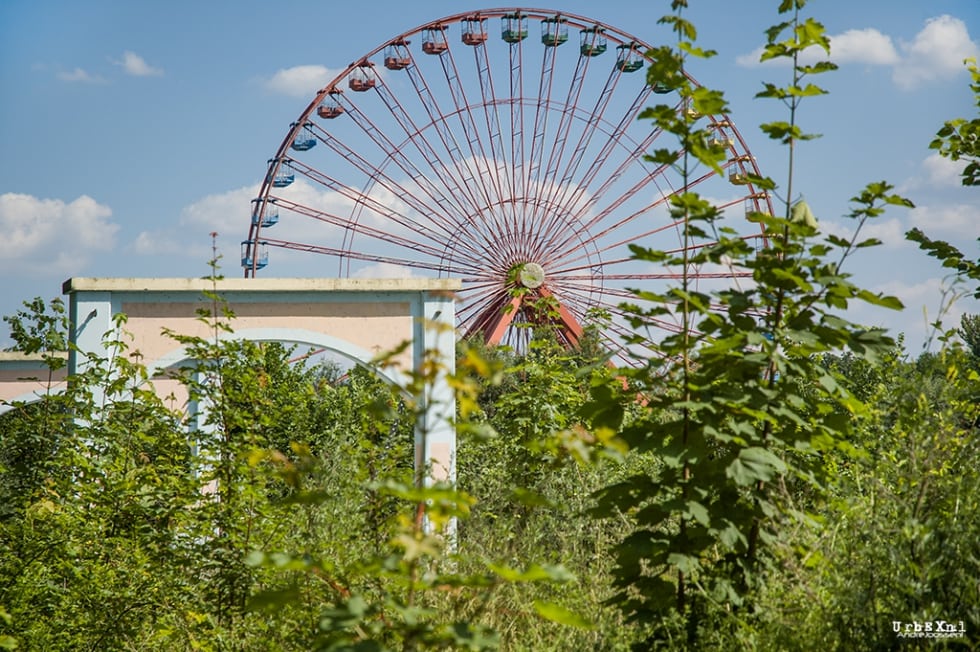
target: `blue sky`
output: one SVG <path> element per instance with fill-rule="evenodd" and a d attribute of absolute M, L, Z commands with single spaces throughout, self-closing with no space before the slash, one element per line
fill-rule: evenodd
<path fill-rule="evenodd" d="M 0 4 L 0 223 L 0 314 L 12 314 L 26 298 L 58 296 L 62 280 L 74 276 L 206 276 L 212 232 L 218 232 L 224 274 L 238 277 L 239 242 L 248 234 L 250 203 L 286 131 L 318 91 L 353 62 L 394 37 L 443 16 L 500 4 L 435 0 L 412 3 L 378 0 L 369 3 L 198 1 L 7 0 Z M 908 307 L 900 314 L 857 309 L 853 318 L 904 333 L 913 353 L 924 342 L 926 318 L 935 319 L 945 281 L 943 270 L 902 237 L 913 225 L 976 256 L 980 222 L 980 191 L 959 186 L 956 167 L 932 154 L 927 145 L 945 119 L 976 116 L 962 58 L 980 55 L 980 1 L 940 0 L 921 2 L 813 0 L 805 11 L 826 25 L 840 70 L 815 80 L 831 94 L 805 102 L 798 118 L 804 129 L 824 136 L 799 147 L 795 185 L 828 231 L 847 234 L 848 199 L 870 181 L 887 180 L 917 204 L 915 210 L 891 210 L 867 231 L 885 244 L 852 261 L 850 269 L 863 286 L 899 296 Z M 734 3 L 717 0 L 693 0 L 688 16 L 699 29 L 699 43 L 719 51 L 716 58 L 695 62 L 689 71 L 702 84 L 723 90 L 731 106 L 730 115 L 764 173 L 785 184 L 786 152 L 765 139 L 757 124 L 787 117 L 777 104 L 752 98 L 765 81 L 786 84 L 787 69 L 756 63 L 766 27 L 778 21 L 776 0 Z M 670 9 L 668 1 L 567 1 L 544 6 L 594 19 L 656 45 L 671 39 L 656 20 Z M 273 251 L 268 275 L 334 275 L 319 256 Z M 946 320 L 954 324 L 962 312 L 980 312 L 977 302 L 962 301 L 952 308 Z"/>

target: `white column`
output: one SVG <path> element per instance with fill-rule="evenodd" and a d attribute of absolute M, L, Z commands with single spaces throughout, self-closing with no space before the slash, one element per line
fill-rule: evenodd
<path fill-rule="evenodd" d="M 69 300 L 70 340 L 75 346 L 69 351 L 68 368 L 69 377 L 85 372 L 91 365 L 86 354 L 94 354 L 97 358 L 109 359 L 113 353 L 106 345 L 106 333 L 113 329 L 113 306 L 111 292 L 71 292 Z M 101 407 L 104 402 L 104 393 L 101 385 L 90 385 L 94 404 Z"/>
<path fill-rule="evenodd" d="M 432 381 L 424 387 L 419 405 L 422 411 L 416 426 L 416 458 L 417 472 L 426 471 L 423 482 L 427 485 L 442 481 L 455 482 L 456 471 L 455 396 L 447 377 L 455 371 L 455 328 L 454 299 L 451 294 L 425 292 L 422 299 L 421 318 L 415 330 L 413 345 L 415 368 L 419 370 L 427 354 L 436 356 L 440 366 Z"/>

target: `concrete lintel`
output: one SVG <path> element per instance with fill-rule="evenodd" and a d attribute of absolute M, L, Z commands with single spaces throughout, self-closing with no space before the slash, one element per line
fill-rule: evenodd
<path fill-rule="evenodd" d="M 67 360 L 68 356 L 68 352 L 35 353 L 29 354 L 17 351 L 0 351 L 0 364 L 4 364 L 15 365 L 19 363 L 30 365 L 44 366 L 46 360 L 50 358 L 59 358 Z"/>
<path fill-rule="evenodd" d="M 205 278 L 111 278 L 77 277 L 68 279 L 62 284 L 62 292 L 69 295 L 78 292 L 191 292 L 197 293 L 214 290 L 220 293 L 235 292 L 257 293 L 267 292 L 454 292 L 462 288 L 461 280 L 453 278 L 392 278 L 388 279 L 370 278 L 226 278 L 215 281 Z"/>

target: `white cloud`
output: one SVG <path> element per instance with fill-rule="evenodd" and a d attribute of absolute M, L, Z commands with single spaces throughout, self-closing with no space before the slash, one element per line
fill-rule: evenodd
<path fill-rule="evenodd" d="M 909 246 L 910 243 L 906 240 L 905 235 L 906 229 L 903 222 L 898 219 L 887 219 L 878 221 L 871 221 L 865 224 L 860 233 L 862 241 L 871 238 L 876 238 L 882 242 L 882 246 L 886 247 L 895 248 Z"/>
<path fill-rule="evenodd" d="M 813 46 L 801 54 L 801 63 L 813 63 L 819 60 L 829 59 L 838 64 L 856 63 L 870 65 L 891 66 L 893 80 L 901 89 L 910 90 L 924 82 L 949 79 L 965 71 L 964 59 L 978 56 L 980 48 L 970 37 L 966 24 L 963 20 L 947 15 L 929 18 L 911 42 L 901 42 L 897 50 L 891 37 L 873 28 L 853 29 L 829 37 L 831 42 L 831 56 L 827 57 L 822 49 Z M 788 60 L 780 59 L 759 63 L 764 48 L 760 47 L 749 53 L 736 57 L 737 64 L 748 68 L 763 65 L 788 65 Z"/>
<path fill-rule="evenodd" d="M 105 79 L 97 75 L 94 75 L 81 68 L 77 67 L 70 71 L 62 71 L 57 74 L 58 79 L 68 82 L 87 83 L 106 83 Z"/>
<path fill-rule="evenodd" d="M 899 57 L 892 43 L 891 38 L 872 28 L 848 30 L 836 36 L 831 36 L 831 59 L 837 63 L 845 63 L 850 62 L 880 65 L 893 65 L 899 62 Z"/>
<path fill-rule="evenodd" d="M 954 161 L 937 153 L 933 153 L 922 162 L 922 167 L 925 174 L 922 180 L 932 187 L 948 188 L 953 187 L 962 187 L 962 174 L 966 164 L 966 160 Z"/>
<path fill-rule="evenodd" d="M 903 57 L 901 62 L 894 68 L 893 79 L 900 88 L 909 90 L 921 83 L 939 79 L 949 79 L 966 70 L 962 60 L 971 57 L 976 57 L 980 51 L 977 44 L 971 40 L 966 24 L 961 20 L 948 15 L 944 15 L 927 20 L 925 26 L 915 37 L 912 42 L 902 44 Z"/>
<path fill-rule="evenodd" d="M 84 195 L 69 203 L 54 199 L 40 199 L 27 194 L 8 193 L 0 195 L 0 228 L 5 236 L 0 242 L 0 266 L 7 274 L 26 275 L 61 276 L 67 273 L 76 273 L 86 265 L 95 253 L 113 250 L 118 226 L 110 221 L 111 209 Z"/>
<path fill-rule="evenodd" d="M 251 185 L 221 193 L 209 195 L 189 205 L 182 210 L 179 222 L 182 233 L 193 235 L 195 239 L 200 236 L 206 237 L 212 232 L 217 232 L 220 236 L 233 235 L 241 239 L 247 234 L 250 217 L 250 202 L 258 194 L 258 185 Z"/>
<path fill-rule="evenodd" d="M 764 63 L 760 63 L 760 58 L 764 51 L 764 47 L 759 47 L 747 53 L 736 56 L 736 64 L 745 67 L 753 67 L 775 63 L 771 60 Z"/>
<path fill-rule="evenodd" d="M 127 248 L 131 251 L 141 255 L 150 255 L 187 256 L 191 251 L 186 242 L 176 237 L 175 233 L 171 231 L 156 230 L 158 231 L 143 231 L 137 237 Z M 198 253 L 206 251 L 201 245 L 193 249 Z"/>
<path fill-rule="evenodd" d="M 223 266 L 227 275 L 237 268 L 241 241 L 248 238 L 251 216 L 252 200 L 258 196 L 260 185 L 255 184 L 205 196 L 182 209 L 179 219 L 172 228 L 141 232 L 126 248 L 142 255 L 177 257 L 205 261 L 211 258 L 211 233 L 218 233 L 216 243 L 220 254 L 224 257 Z M 324 222 L 281 210 L 283 219 L 276 225 L 263 230 L 263 235 L 273 239 L 301 243 L 314 243 L 340 248 L 343 236 L 341 228 Z M 300 178 L 283 192 L 291 201 L 329 214 L 346 215 L 351 211 L 352 202 L 335 192 L 323 190 Z M 277 260 L 287 256 L 287 252 L 276 250 Z M 309 260 L 311 254 L 299 254 Z"/>
<path fill-rule="evenodd" d="M 250 203 L 258 191 L 258 186 L 254 185 L 207 196 L 184 208 L 174 227 L 141 232 L 126 248 L 141 255 L 174 257 L 194 260 L 203 263 L 212 257 L 212 233 L 217 233 L 216 243 L 219 254 L 233 262 L 224 261 L 225 273 L 237 269 L 240 243 L 248 234 Z"/>
<path fill-rule="evenodd" d="M 163 70 L 149 65 L 141 56 L 131 51 L 125 51 L 121 60 L 114 60 L 113 63 L 123 68 L 126 73 L 133 76 L 159 76 L 163 74 Z"/>
<path fill-rule="evenodd" d="M 408 278 L 415 277 L 411 268 L 401 265 L 385 262 L 379 262 L 362 268 L 356 271 L 352 276 L 355 278 Z"/>
<path fill-rule="evenodd" d="M 906 229 L 902 220 L 893 218 L 867 221 L 859 233 L 859 240 L 863 241 L 874 238 L 882 242 L 882 247 L 892 248 L 907 247 L 909 243 L 904 236 Z M 849 240 L 854 237 L 853 221 L 845 223 L 833 221 L 820 222 L 820 227 L 823 232 Z"/>
<path fill-rule="evenodd" d="M 748 53 L 736 56 L 736 63 L 741 66 L 746 67 L 752 67 L 769 66 L 773 67 L 784 66 L 789 66 L 791 62 L 790 58 L 780 57 L 759 61 L 765 50 L 764 46 L 760 46 Z M 822 47 L 812 46 L 800 53 L 799 60 L 800 64 L 811 64 L 831 58 Z"/>
<path fill-rule="evenodd" d="M 954 244 L 975 240 L 980 232 L 980 210 L 976 205 L 958 204 L 947 204 L 934 206 L 922 205 L 911 210 L 910 217 L 910 224 L 919 228 L 930 236 L 953 240 Z"/>
<path fill-rule="evenodd" d="M 295 67 L 278 70 L 273 76 L 264 82 L 265 87 L 270 91 L 294 97 L 307 97 L 315 94 L 340 74 L 341 70 L 331 69 L 321 65 L 301 65 Z"/>
<path fill-rule="evenodd" d="M 867 316 L 873 316 L 868 322 L 887 327 L 893 336 L 904 333 L 906 348 L 913 356 L 919 354 L 927 343 L 935 347 L 935 339 L 938 334 L 934 325 L 937 320 L 941 321 L 943 330 L 957 327 L 963 313 L 976 313 L 980 307 L 980 302 L 963 295 L 963 287 L 953 285 L 950 278 L 931 277 L 915 283 L 904 283 L 900 281 L 892 281 L 873 288 L 874 291 L 898 297 L 906 308 L 900 313 L 867 307 L 860 310 Z"/>

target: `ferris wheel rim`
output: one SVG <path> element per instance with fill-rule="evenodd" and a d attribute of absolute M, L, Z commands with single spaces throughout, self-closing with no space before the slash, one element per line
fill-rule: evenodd
<path fill-rule="evenodd" d="M 504 17 L 510 14 L 519 14 L 527 18 L 544 20 L 559 17 L 569 21 L 569 27 L 601 29 L 609 42 L 636 48 L 639 56 L 647 63 L 652 59 L 646 53 L 653 49 L 649 44 L 630 34 L 601 22 L 583 16 L 555 10 L 507 7 L 505 8 L 483 9 L 478 12 L 462 12 L 424 23 L 393 38 L 386 40 L 362 57 L 353 62 L 318 92 L 293 124 L 277 151 L 261 184 L 257 201 L 262 201 L 261 209 L 265 210 L 268 203 L 282 199 L 275 191 L 272 179 L 283 163 L 293 163 L 299 159 L 290 154 L 290 146 L 301 128 L 312 122 L 312 117 L 324 100 L 357 70 L 374 65 L 370 60 L 394 45 L 407 44 L 411 39 L 427 30 L 439 30 L 445 32 L 450 26 L 473 20 L 482 21 Z M 249 242 L 264 242 L 279 247 L 313 251 L 317 250 L 338 257 L 343 275 L 346 261 L 346 274 L 350 275 L 350 263 L 352 259 L 400 264 L 404 263 L 413 268 L 426 268 L 441 275 L 464 269 L 455 264 L 451 255 L 447 263 L 445 249 L 450 245 L 447 241 L 436 263 L 402 260 L 366 253 L 360 254 L 352 251 L 354 238 L 365 234 L 361 230 L 360 217 L 346 220 L 343 245 L 329 252 L 327 247 L 318 247 L 263 236 L 263 226 L 260 221 L 257 225 L 253 215 L 253 224 L 249 231 Z M 727 114 L 716 114 L 712 119 L 724 124 L 739 146 L 738 151 L 748 153 L 748 148 Z M 463 114 L 472 107 L 487 106 L 485 101 L 468 105 L 455 111 L 440 112 L 423 129 L 435 129 L 434 124 L 450 120 L 457 113 Z M 518 104 L 541 106 L 541 97 L 522 96 L 493 100 L 501 106 L 512 106 Z M 475 273 L 461 276 L 472 285 L 495 286 L 490 277 Z M 642 275 L 593 274 L 592 279 L 609 279 L 642 278 Z M 587 257 L 580 269 L 593 268 L 604 269 L 601 255 L 597 263 Z M 394 161 L 390 158 L 382 162 L 368 163 L 377 172 L 381 172 Z M 587 109 L 572 104 L 570 119 L 584 119 L 576 116 L 578 112 L 586 115 Z M 545 104 L 568 107 L 560 97 L 547 99 Z M 754 159 L 750 159 L 739 162 L 758 174 Z M 613 122 L 603 120 L 602 124 L 608 131 L 602 132 L 609 136 L 613 129 Z M 379 182 L 377 176 L 371 176 L 364 182 L 368 186 L 373 186 Z M 252 268 L 245 271 L 246 276 L 255 275 L 257 270 L 253 256 Z M 353 211 L 365 211 L 365 204 L 360 202 Z M 623 244 L 625 240 L 608 245 L 609 250 Z M 685 73 L 692 84 L 699 85 L 694 78 Z M 556 277 L 561 276 L 561 270 L 551 273 Z M 367 196 L 367 191 L 362 187 L 362 196 Z M 770 201 L 768 197 L 760 193 L 766 202 Z M 402 144 L 412 139 L 407 135 Z M 640 143 L 632 141 L 638 148 Z M 651 274 L 645 278 L 656 278 Z M 468 220 L 475 223 L 480 220 Z M 512 197 L 510 201 L 519 200 Z"/>

